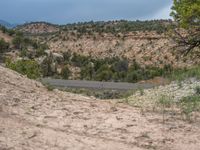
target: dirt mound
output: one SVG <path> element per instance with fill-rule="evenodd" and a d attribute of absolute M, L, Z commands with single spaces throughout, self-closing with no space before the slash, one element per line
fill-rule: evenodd
<path fill-rule="evenodd" d="M 38 82 L 26 78 L 6 68 L 0 67 L 0 149 L 10 149 L 19 150 L 23 149 L 34 150 L 42 150 L 46 149 L 59 150 L 69 149 L 76 150 L 91 150 L 103 150 L 107 149 L 112 150 L 128 150 L 132 149 L 136 150 L 147 149 L 157 149 L 161 150 L 168 149 L 197 150 L 200 146 L 200 127 L 196 125 L 187 123 L 180 120 L 175 120 L 172 118 L 167 118 L 166 124 L 162 124 L 162 116 L 154 113 L 143 112 L 139 109 L 120 104 L 116 104 L 112 102 L 102 101 L 95 99 L 69 93 L 62 92 L 57 90 L 49 91 Z"/>

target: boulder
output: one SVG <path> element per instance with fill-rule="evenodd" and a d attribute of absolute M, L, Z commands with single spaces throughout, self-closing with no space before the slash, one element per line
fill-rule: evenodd
<path fill-rule="evenodd" d="M 64 58 L 62 54 L 56 53 L 52 53 L 53 60 L 59 62 L 65 61 L 64 60 Z"/>

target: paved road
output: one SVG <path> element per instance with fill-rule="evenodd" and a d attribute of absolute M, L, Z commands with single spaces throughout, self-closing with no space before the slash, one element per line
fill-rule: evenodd
<path fill-rule="evenodd" d="M 156 86 L 156 85 L 148 83 L 133 83 L 115 82 L 105 82 L 89 81 L 71 80 L 52 79 L 49 78 L 44 78 L 43 77 L 42 82 L 58 88 L 81 88 L 98 89 L 105 89 L 122 90 L 132 90 L 140 88 L 146 89 L 148 88 L 152 88 Z"/>

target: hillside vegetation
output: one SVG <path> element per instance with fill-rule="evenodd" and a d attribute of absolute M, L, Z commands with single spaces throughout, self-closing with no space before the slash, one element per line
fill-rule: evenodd
<path fill-rule="evenodd" d="M 190 58 L 179 58 L 180 54 L 177 54 L 175 45 L 174 40 L 169 38 L 168 33 L 169 29 L 174 29 L 175 23 L 170 20 L 155 20 L 153 21 L 121 21 L 99 22 L 91 22 L 72 24 L 67 25 L 59 26 L 59 32 L 53 33 L 46 32 L 46 34 L 35 34 L 29 35 L 33 38 L 43 43 L 47 43 L 51 51 L 57 53 L 70 51 L 75 52 L 82 55 L 89 56 L 89 55 L 95 58 L 118 57 L 122 58 L 124 57 L 131 61 L 136 60 L 140 64 L 144 66 L 155 66 L 159 67 L 164 65 L 162 64 L 169 64 L 175 67 L 180 67 L 198 63 L 200 60 L 194 57 L 192 63 Z M 23 27 L 26 28 L 32 27 L 32 24 L 28 24 Z M 35 26 L 35 31 L 41 28 Z M 35 23 L 39 26 L 41 24 Z M 31 29 L 30 34 L 33 29 Z"/>
<path fill-rule="evenodd" d="M 6 35 L 3 39 L 2 49 L 8 47 L 6 43 L 6 36 L 10 37 L 8 52 L 9 53 L 5 54 L 9 56 L 6 63 L 7 67 L 14 69 L 24 74 L 29 74 L 33 71 L 28 71 L 27 68 L 36 68 L 34 77 L 49 77 L 68 79 L 82 79 L 87 80 L 110 81 L 137 82 L 143 80 L 148 80 L 158 76 L 167 76 L 175 69 L 188 67 L 199 64 L 198 55 L 192 54 L 185 57 L 176 51 L 176 44 L 168 35 L 169 31 L 175 27 L 175 23 L 170 20 L 138 21 L 121 21 L 99 22 L 90 22 L 64 25 L 60 26 L 51 24 L 44 22 L 35 22 L 29 23 L 19 26 L 14 30 L 2 28 L 2 32 Z M 26 64 L 30 62 L 34 63 L 36 65 L 30 66 Z M 22 67 L 16 67 L 23 63 Z"/>

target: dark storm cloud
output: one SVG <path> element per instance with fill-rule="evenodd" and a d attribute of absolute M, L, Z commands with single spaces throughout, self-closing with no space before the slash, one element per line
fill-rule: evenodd
<path fill-rule="evenodd" d="M 149 19 L 159 18 L 168 18 L 168 15 L 169 9 L 172 3 L 172 0 L 1 0 L 0 11 L 0 19 L 13 22 L 36 21 L 47 21 L 55 23 L 65 23 L 82 21 L 99 20 L 111 20 L 126 19 L 130 20 L 143 19 Z M 161 10 L 165 10 L 162 16 L 163 11 Z"/>

